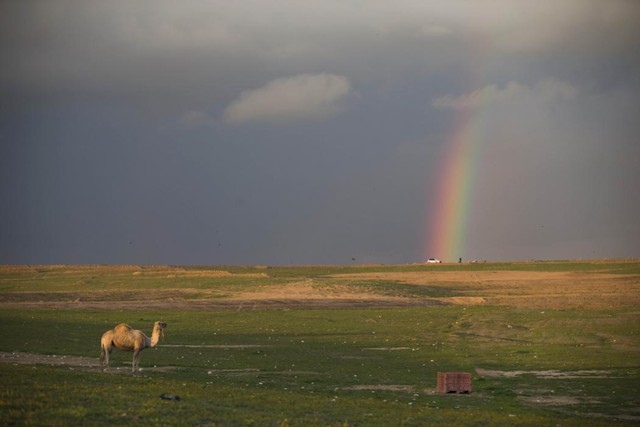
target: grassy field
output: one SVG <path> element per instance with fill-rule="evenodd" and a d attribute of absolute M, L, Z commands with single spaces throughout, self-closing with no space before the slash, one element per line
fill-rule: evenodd
<path fill-rule="evenodd" d="M 383 266 L 235 267 L 0 266 L 0 424 L 5 425 L 292 425 L 637 425 L 640 421 L 640 261 L 566 261 L 558 262 Z M 104 331 L 123 321 L 149 334 L 154 320 L 168 322 L 164 342 L 142 353 L 140 374 L 131 375 L 131 353 L 114 351 L 111 368 L 103 374 L 98 367 L 99 339 Z M 436 394 L 436 372 L 461 371 L 473 374 L 473 393 L 466 395 Z M 181 400 L 162 400 L 161 394 L 179 396 Z"/>

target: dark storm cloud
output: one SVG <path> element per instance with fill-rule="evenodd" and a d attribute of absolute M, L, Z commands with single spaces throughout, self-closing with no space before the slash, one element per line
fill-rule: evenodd
<path fill-rule="evenodd" d="M 640 201 L 628 182 L 637 182 L 638 130 L 640 7 L 633 1 L 516 2 L 512 1 L 288 2 L 237 1 L 8 1 L 0 3 L 0 95 L 1 189 L 3 201 L 0 235 L 0 262 L 146 262 L 151 263 L 348 262 L 354 257 L 367 261 L 398 262 L 419 260 L 437 184 L 436 169 L 460 109 L 483 109 L 487 124 L 478 169 L 469 251 L 488 258 L 638 256 L 639 232 L 632 219 L 639 215 Z"/>
<path fill-rule="evenodd" d="M 0 74 L 4 90 L 18 97 L 98 97 L 169 110 L 211 108 L 228 103 L 242 91 L 261 86 L 274 79 L 304 73 L 336 73 L 358 82 L 381 82 L 454 66 L 478 66 L 465 62 L 477 55 L 528 54 L 542 55 L 560 53 L 595 55 L 623 54 L 633 48 L 637 39 L 638 8 L 631 2 L 575 2 L 526 4 L 507 1 L 464 2 L 371 2 L 366 5 L 341 2 L 270 2 L 268 7 L 261 2 L 244 1 L 235 3 L 187 1 L 175 6 L 174 2 L 29 1 L 2 3 L 1 48 L 7 59 Z"/>

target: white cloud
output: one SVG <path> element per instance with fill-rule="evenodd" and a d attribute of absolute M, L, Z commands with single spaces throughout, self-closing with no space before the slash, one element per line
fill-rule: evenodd
<path fill-rule="evenodd" d="M 284 123 L 301 120 L 317 120 L 329 117 L 343 110 L 343 102 L 352 91 L 351 85 L 346 77 L 330 74 L 302 74 L 295 76 L 275 79 L 261 88 L 244 92 L 225 109 L 224 118 L 227 123 L 236 124 L 252 122 Z"/>
<path fill-rule="evenodd" d="M 206 126 L 215 124 L 215 120 L 204 112 L 195 110 L 191 110 L 184 113 L 181 118 L 181 122 L 188 127 Z"/>
<path fill-rule="evenodd" d="M 495 85 L 488 85 L 480 89 L 464 94 L 456 96 L 448 94 L 437 98 L 432 102 L 432 107 L 439 109 L 451 109 L 455 110 L 470 109 L 474 109 L 486 104 L 495 103 L 503 103 L 508 101 L 529 100 L 535 99 L 542 101 L 548 101 L 558 99 L 572 99 L 577 95 L 578 90 L 570 84 L 554 79 L 546 79 L 531 87 L 511 81 L 502 89 Z"/>
<path fill-rule="evenodd" d="M 509 82 L 504 89 L 500 89 L 495 85 L 488 85 L 480 89 L 468 93 L 455 96 L 449 94 L 435 99 L 432 103 L 433 107 L 439 109 L 453 109 L 457 110 L 464 109 L 473 109 L 485 104 L 492 102 L 497 102 L 521 96 L 526 89 L 525 87 L 515 82 Z"/>

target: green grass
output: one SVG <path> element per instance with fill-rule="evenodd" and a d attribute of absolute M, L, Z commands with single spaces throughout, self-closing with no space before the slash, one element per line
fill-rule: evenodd
<path fill-rule="evenodd" d="M 364 425 L 435 424 L 500 424 L 516 422 L 521 425 L 583 424 L 582 416 L 594 424 L 612 422 L 613 418 L 588 418 L 587 413 L 598 413 L 602 416 L 637 415 L 640 366 L 638 359 L 637 311 L 544 311 L 482 307 L 435 307 L 423 309 L 351 310 L 307 310 L 239 312 L 184 312 L 40 310 L 2 310 L 1 317 L 0 350 L 97 357 L 99 334 L 121 320 L 147 330 L 152 321 L 161 318 L 169 323 L 164 344 L 220 345 L 214 348 L 161 347 L 147 350 L 142 354 L 142 374 L 137 377 L 86 372 L 73 367 L 22 366 L 0 365 L 2 382 L 0 415 L 5 423 L 72 424 L 82 419 L 98 424 L 118 422 L 174 424 L 275 425 L 286 420 L 291 425 L 330 425 L 344 423 Z M 474 373 L 474 393 L 468 396 L 433 395 L 437 371 L 474 371 L 476 367 L 505 370 L 607 370 L 604 378 L 542 379 L 530 374 L 512 378 L 484 378 Z M 525 400 L 562 396 L 578 399 L 582 404 L 539 406 Z M 114 352 L 113 367 L 129 367 L 131 353 Z M 411 390 L 372 390 L 363 386 L 404 385 Z M 176 366 L 175 370 L 163 372 L 145 371 L 149 366 Z M 181 402 L 161 401 L 162 392 L 181 396 Z"/>
<path fill-rule="evenodd" d="M 111 374 L 80 366 L 16 365 L 0 362 L 0 425 L 303 425 L 576 425 L 637 424 L 640 420 L 640 308 L 546 310 L 485 305 L 481 306 L 437 306 L 414 308 L 329 310 L 152 311 L 135 308 L 111 310 L 0 309 L 0 351 L 91 357 L 97 364 L 100 334 L 122 321 L 148 332 L 154 320 L 167 321 L 166 338 L 159 347 L 142 352 L 141 374 L 134 376 L 128 372 L 132 354 L 113 351 Z M 169 290 L 185 286 L 200 292 L 227 292 L 272 284 L 293 283 L 310 277 L 320 286 L 337 280 L 323 276 L 336 273 L 444 268 L 455 269 L 485 269 L 486 264 L 414 266 L 227 268 L 235 273 L 267 273 L 264 277 L 212 277 L 172 278 L 162 274 L 101 273 L 89 270 L 66 274 L 61 268 L 0 275 L 3 298 L 17 298 L 21 291 L 39 292 L 43 300 L 65 299 L 82 288 L 100 298 L 112 298 L 124 292 L 144 292 L 155 285 Z M 491 268 L 567 271 L 621 271 L 631 275 L 638 274 L 638 263 L 613 262 L 492 264 Z M 369 288 L 393 296 L 454 296 L 454 289 L 414 286 L 385 281 L 365 280 L 349 282 L 349 286 Z M 433 392 L 438 371 L 472 372 L 474 393 L 468 395 L 440 395 Z M 477 374 L 476 369 L 523 373 L 513 377 Z M 547 378 L 539 372 L 554 370 L 568 375 Z M 163 393 L 181 396 L 181 401 L 160 400 Z M 172 369 L 154 371 L 153 366 Z"/>
<path fill-rule="evenodd" d="M 517 421 L 519 425 L 540 425 L 551 420 L 542 414 L 531 412 L 511 414 L 508 402 L 500 403 L 505 411 L 498 413 L 486 410 L 484 406 L 489 400 L 466 397 L 419 396 L 401 401 L 390 396 L 337 392 L 333 394 L 320 394 L 302 390 L 275 390 L 247 385 L 218 384 L 213 381 L 184 380 L 180 381 L 159 377 L 100 376 L 82 372 L 68 372 L 61 368 L 42 368 L 16 367 L 8 379 L 1 367 L 4 381 L 3 401 L 9 393 L 11 401 L 3 405 L 3 420 L 7 425 L 16 422 L 35 425 L 236 425 L 444 425 L 456 420 L 477 425 L 478 421 L 503 425 Z M 181 401 L 162 401 L 158 396 L 168 392 L 179 394 Z M 562 425 L 579 425 L 578 421 L 568 420 Z"/>

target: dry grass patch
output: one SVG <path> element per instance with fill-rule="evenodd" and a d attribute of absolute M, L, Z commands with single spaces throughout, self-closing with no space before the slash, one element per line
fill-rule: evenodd
<path fill-rule="evenodd" d="M 234 294 L 228 300 L 247 301 L 254 301 L 259 300 L 263 301 L 274 300 L 295 300 L 299 301 L 310 300 L 364 300 L 405 301 L 409 298 L 383 295 L 379 294 L 363 289 L 357 289 L 346 285 L 338 284 L 328 285 L 316 283 L 312 278 L 300 281 L 292 282 L 287 284 L 271 285 L 263 286 Z"/>
<path fill-rule="evenodd" d="M 633 307 L 640 306 L 640 280 L 631 275 L 610 273 L 575 271 L 547 272 L 529 271 L 433 271 L 361 273 L 334 275 L 330 277 L 345 280 L 372 280 L 396 282 L 408 285 L 420 286 L 445 287 L 465 295 L 438 299 L 444 302 L 460 305 L 473 305 L 482 304 L 503 305 L 519 307 L 556 309 L 569 308 L 586 308 Z"/>

